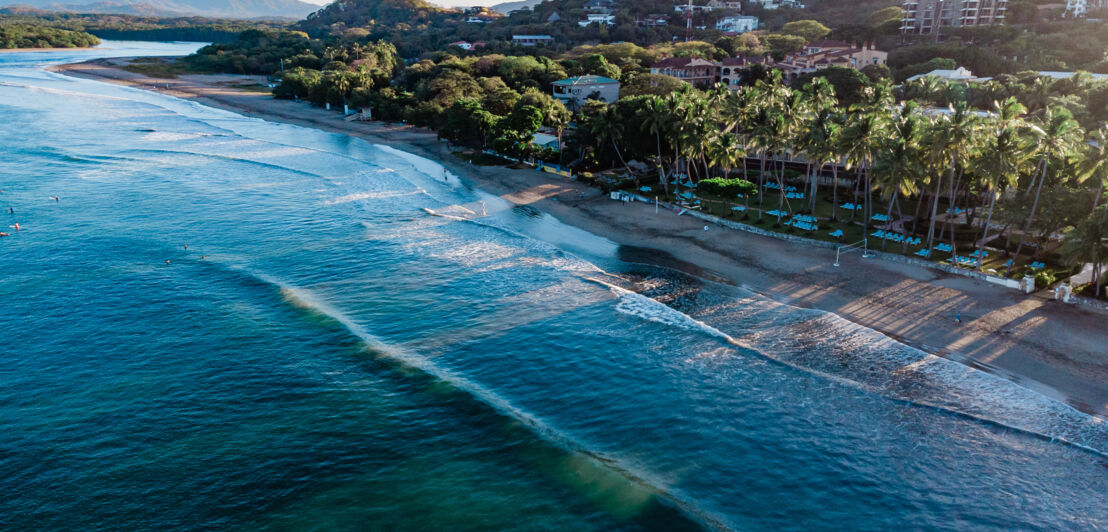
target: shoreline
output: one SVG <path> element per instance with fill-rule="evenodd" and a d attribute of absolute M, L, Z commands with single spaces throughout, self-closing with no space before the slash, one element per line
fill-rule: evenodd
<path fill-rule="evenodd" d="M 257 83 L 259 76 L 223 75 L 184 75 L 174 79 L 152 78 L 115 68 L 124 60 L 105 59 L 49 68 L 63 74 L 155 91 L 258 118 L 351 135 L 434 160 L 471 183 L 514 204 L 533 206 L 566 223 L 626 246 L 661 251 L 704 270 L 693 275 L 721 278 L 782 303 L 826 311 L 916 348 L 1005 378 L 1103 419 L 1108 418 L 1108 321 L 1102 313 L 1050 301 L 1041 294 L 1029 296 L 980 281 L 921 267 L 852 256 L 843 260 L 843 268 L 833 268 L 835 251 L 718 227 L 704 232 L 703 221 L 664 210 L 656 215 L 652 206 L 611 201 L 586 185 L 535 170 L 471 166 L 456 156 L 434 132 L 396 124 L 345 121 L 340 114 L 301 103 L 273 99 L 269 94 L 242 90 L 239 86 Z M 964 326 L 953 324 L 954 312 L 962 312 Z"/>

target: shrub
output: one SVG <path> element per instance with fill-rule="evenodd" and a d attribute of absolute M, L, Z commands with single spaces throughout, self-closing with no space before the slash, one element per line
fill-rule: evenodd
<path fill-rule="evenodd" d="M 726 197 L 735 198 L 739 194 L 751 194 L 758 189 L 753 183 L 739 178 L 726 178 L 719 177 L 701 180 L 698 185 L 699 190 L 705 193 L 717 195 L 721 197 Z"/>

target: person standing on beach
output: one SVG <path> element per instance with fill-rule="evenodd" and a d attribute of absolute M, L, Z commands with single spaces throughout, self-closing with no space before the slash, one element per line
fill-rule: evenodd
<path fill-rule="evenodd" d="M 955 318 L 955 322 L 959 327 L 962 323 L 962 322 L 960 311 L 956 313 Z"/>

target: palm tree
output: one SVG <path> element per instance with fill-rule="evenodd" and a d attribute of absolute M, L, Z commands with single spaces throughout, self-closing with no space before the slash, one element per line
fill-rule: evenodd
<path fill-rule="evenodd" d="M 985 190 L 989 196 L 989 207 L 983 234 L 976 247 L 980 252 L 989 237 L 989 233 L 997 199 L 1004 189 L 1017 186 L 1019 177 L 1026 171 L 1027 164 L 1032 158 L 1034 146 L 1026 136 L 1028 124 L 1022 117 L 1027 109 L 1014 98 L 1010 97 L 1003 102 L 993 102 L 994 114 L 985 124 L 983 137 L 984 143 L 979 156 L 974 159 L 971 164 L 976 174 L 982 177 Z"/>
<path fill-rule="evenodd" d="M 978 116 L 971 112 L 965 102 L 957 102 L 951 109 L 950 115 L 941 120 L 935 121 L 931 130 L 931 139 L 929 150 L 936 161 L 945 161 L 948 166 L 948 180 L 950 188 L 949 199 L 952 208 L 955 200 L 954 193 L 957 173 L 965 167 L 966 163 L 973 155 L 973 141 L 977 139 Z M 941 172 L 935 181 L 935 187 L 928 236 L 928 248 L 933 254 L 935 225 L 943 178 Z M 951 222 L 952 216 L 947 216 L 944 222 L 944 232 L 947 223 Z M 952 231 L 952 246 L 955 245 Z"/>
<path fill-rule="evenodd" d="M 624 133 L 624 121 L 616 106 L 606 106 L 594 119 L 594 125 L 598 137 L 610 141 L 613 148 L 620 162 L 624 167 L 628 174 L 633 174 L 619 149 L 619 141 L 622 140 Z"/>
<path fill-rule="evenodd" d="M 1064 261 L 1070 265 L 1090 263 L 1093 265 L 1093 281 L 1095 288 L 1095 297 L 1099 297 L 1103 283 L 1101 267 L 1108 258 L 1108 217 L 1102 216 L 1095 212 L 1080 223 L 1066 231 L 1060 251 Z M 1105 206 L 1102 210 L 1108 211 Z"/>
<path fill-rule="evenodd" d="M 825 77 L 816 77 L 804 89 L 810 98 L 810 120 L 804 129 L 805 133 L 802 144 L 810 162 L 809 177 L 811 184 L 809 202 L 809 211 L 814 213 L 818 188 L 818 180 L 817 175 L 821 173 L 824 166 L 833 156 L 836 139 L 839 130 L 834 120 L 833 111 L 838 102 L 835 96 L 834 88 Z M 815 165 L 816 174 L 812 175 L 811 162 Z"/>
<path fill-rule="evenodd" d="M 643 124 L 656 139 L 657 151 L 657 165 L 664 192 L 668 194 L 668 180 L 663 163 L 662 144 L 662 133 L 669 131 L 672 119 L 670 108 L 665 99 L 659 96 L 653 96 L 647 102 L 642 111 Z"/>
<path fill-rule="evenodd" d="M 1083 139 L 1085 133 L 1069 111 L 1061 107 L 1050 107 L 1045 110 L 1042 127 L 1032 128 L 1037 133 L 1040 158 L 1039 171 L 1037 176 L 1028 187 L 1036 189 L 1032 205 L 1012 263 L 1018 260 L 1021 253 L 1038 207 L 1042 189 L 1048 175 L 1048 171 L 1051 159 L 1062 163 L 1074 155 L 1075 149 Z"/>
<path fill-rule="evenodd" d="M 722 133 L 714 136 L 708 145 L 706 150 L 706 154 L 711 165 L 722 169 L 723 173 L 723 177 L 727 177 L 731 169 L 741 161 L 745 156 L 745 152 L 739 143 L 737 135 L 733 133 Z"/>
<path fill-rule="evenodd" d="M 906 197 L 918 193 L 922 173 L 920 155 L 922 133 L 921 118 L 914 103 L 909 101 L 900 109 L 889 130 L 888 135 L 882 139 L 879 153 L 873 165 L 871 173 L 876 186 L 880 188 L 883 198 L 889 201 L 886 216 L 891 219 L 893 208 L 901 194 Z M 888 240 L 883 238 L 882 249 L 885 249 Z M 907 250 L 906 242 L 903 251 Z"/>
<path fill-rule="evenodd" d="M 888 107 L 883 105 L 857 105 L 852 107 L 843 135 L 845 145 L 846 165 L 847 170 L 855 168 L 858 181 L 854 189 L 858 190 L 857 184 L 861 184 L 864 192 L 863 231 L 868 234 L 868 224 L 871 209 L 870 200 L 871 192 L 869 170 L 880 148 L 880 143 L 887 136 L 886 125 Z M 852 213 L 852 220 L 854 216 L 855 209 Z"/>
<path fill-rule="evenodd" d="M 1108 126 L 1103 126 L 1094 133 L 1083 157 L 1083 164 L 1077 177 L 1078 183 L 1083 183 L 1090 179 L 1094 179 L 1097 183 L 1093 206 L 1093 212 L 1097 209 L 1108 185 Z"/>

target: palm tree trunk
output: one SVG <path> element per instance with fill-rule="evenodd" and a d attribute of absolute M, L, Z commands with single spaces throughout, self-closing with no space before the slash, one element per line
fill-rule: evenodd
<path fill-rule="evenodd" d="M 822 173 L 824 166 L 821 162 L 816 168 L 816 175 L 811 175 L 811 195 L 809 199 L 809 210 L 812 215 L 815 215 L 816 202 L 816 198 L 818 190 L 818 178 Z"/>
<path fill-rule="evenodd" d="M 940 241 L 949 226 L 952 252 L 952 257 L 957 257 L 957 251 L 955 238 L 956 226 L 954 220 L 956 217 L 957 199 L 962 177 L 960 172 L 958 178 L 951 181 L 950 196 L 950 202 L 949 211 L 940 234 Z"/>
<path fill-rule="evenodd" d="M 837 162 L 832 164 L 833 184 L 833 209 L 832 220 L 837 222 L 838 198 L 838 183 L 837 174 L 838 166 Z"/>
<path fill-rule="evenodd" d="M 929 222 L 928 245 L 929 253 L 933 254 L 934 242 L 934 233 L 937 214 L 938 203 L 940 198 L 942 179 L 942 174 L 940 173 L 936 182 L 936 186 L 932 203 L 931 214 Z M 954 169 L 954 164 L 952 160 L 950 170 L 950 179 L 953 179 Z"/>
<path fill-rule="evenodd" d="M 899 193 L 899 189 L 895 189 L 892 199 L 890 201 L 887 211 L 886 219 L 891 219 L 891 216 L 894 204 L 896 201 Z M 882 247 L 882 251 L 886 250 L 887 246 L 888 239 L 883 237 Z"/>
<path fill-rule="evenodd" d="M 990 202 L 985 223 L 983 235 L 977 247 L 978 252 L 982 251 L 985 244 L 988 238 L 988 234 L 991 227 L 991 222 L 993 215 L 998 194 L 994 188 L 991 192 Z"/>
<path fill-rule="evenodd" d="M 1020 255 L 1026 240 L 1027 235 L 1033 222 L 1033 218 L 1040 198 L 1041 190 L 1045 181 L 1046 174 L 1048 166 L 1048 158 L 1044 155 L 1041 165 L 1041 170 L 1034 200 L 1018 246 L 1012 262 L 1013 265 Z M 1009 272 L 1011 267 L 1010 265 Z"/>

